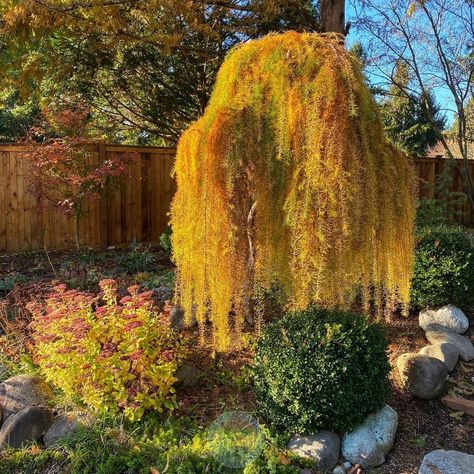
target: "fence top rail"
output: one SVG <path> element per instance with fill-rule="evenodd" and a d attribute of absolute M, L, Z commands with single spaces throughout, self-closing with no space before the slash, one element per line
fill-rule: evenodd
<path fill-rule="evenodd" d="M 110 143 L 98 142 L 88 145 L 89 150 L 93 152 L 98 152 L 101 147 L 105 152 L 128 153 L 144 153 L 142 154 L 168 155 L 177 153 L 175 147 L 146 146 L 134 145 L 116 144 Z M 11 143 L 0 143 L 0 152 L 15 152 L 19 153 L 28 151 L 30 146 Z M 415 157 L 409 159 L 414 163 L 436 163 L 450 160 L 441 156 Z M 463 163 L 463 159 L 455 159 L 454 161 L 458 163 Z M 474 165 L 474 160 L 472 160 L 472 164 Z"/>
<path fill-rule="evenodd" d="M 95 143 L 88 145 L 91 151 L 98 150 L 99 146 L 105 146 L 105 152 L 117 152 L 140 153 L 163 154 L 172 154 L 176 152 L 176 148 L 170 147 L 144 146 L 130 145 L 112 144 Z M 24 152 L 28 151 L 30 147 L 26 145 L 14 144 L 0 144 L 0 152 Z"/>

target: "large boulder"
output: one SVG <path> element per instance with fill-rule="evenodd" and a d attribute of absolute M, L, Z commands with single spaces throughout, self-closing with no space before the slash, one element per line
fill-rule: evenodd
<path fill-rule="evenodd" d="M 433 357 L 412 353 L 406 353 L 398 357 L 397 364 L 402 384 L 411 394 L 419 398 L 426 399 L 433 399 L 437 397 L 442 393 L 448 374 L 448 367 L 441 361 Z"/>
<path fill-rule="evenodd" d="M 9 417 L 0 430 L 0 448 L 7 446 L 14 448 L 20 448 L 24 443 L 38 440 L 48 428 L 52 421 L 52 415 L 50 409 L 43 407 L 31 406 L 20 411 Z"/>
<path fill-rule="evenodd" d="M 44 443 L 47 448 L 54 446 L 57 442 L 66 437 L 73 435 L 81 427 L 90 424 L 91 420 L 90 416 L 87 413 L 77 412 L 67 413 L 59 415 L 54 419 L 51 425 L 44 435 L 43 438 Z"/>
<path fill-rule="evenodd" d="M 423 348 L 418 352 L 422 355 L 433 357 L 443 362 L 447 366 L 449 373 L 454 369 L 457 363 L 459 358 L 460 352 L 458 347 L 450 343 L 436 343 L 438 344 L 429 345 Z"/>
<path fill-rule="evenodd" d="M 430 452 L 423 459 L 418 474 L 461 474 L 474 473 L 474 455 L 472 455 L 456 451 L 448 451 L 440 449 Z"/>
<path fill-rule="evenodd" d="M 321 430 L 317 434 L 309 436 L 293 436 L 286 447 L 300 457 L 306 457 L 312 459 L 316 464 L 318 471 L 326 471 L 333 468 L 338 461 L 341 442 L 339 436 L 331 431 Z"/>
<path fill-rule="evenodd" d="M 430 309 L 419 312 L 419 324 L 422 329 L 428 330 L 429 326 L 434 324 L 443 326 L 450 332 L 462 334 L 468 330 L 469 322 L 462 310 L 452 305 L 447 305 L 435 310 Z"/>
<path fill-rule="evenodd" d="M 44 405 L 52 397 L 52 390 L 48 384 L 40 377 L 31 375 L 19 375 L 7 379 L 2 383 L 0 383 L 0 404 L 3 408 L 3 422 L 7 421 L 9 417 L 23 409 L 32 406 Z"/>
<path fill-rule="evenodd" d="M 426 337 L 431 344 L 444 343 L 450 343 L 456 346 L 459 350 L 460 354 L 460 358 L 464 361 L 468 362 L 474 359 L 474 346 L 468 338 L 458 334 L 453 333 L 449 333 L 437 330 L 430 330 L 426 332 Z"/>
<path fill-rule="evenodd" d="M 342 442 L 342 453 L 345 458 L 353 464 L 359 464 L 364 468 L 375 467 L 384 463 L 386 454 L 392 449 L 394 443 L 398 422 L 398 415 L 390 406 L 385 405 L 381 410 L 369 416 L 364 423 L 358 426 L 355 430 L 345 433 Z"/>

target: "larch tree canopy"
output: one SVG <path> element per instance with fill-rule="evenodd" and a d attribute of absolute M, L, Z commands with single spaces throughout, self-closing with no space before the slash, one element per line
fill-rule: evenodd
<path fill-rule="evenodd" d="M 175 167 L 177 190 L 172 206 L 174 260 L 177 266 L 177 301 L 184 307 L 188 321 L 194 313 L 204 335 L 207 321 L 212 322 L 214 346 L 219 350 L 228 349 L 234 331 L 237 335 L 257 289 L 281 286 L 286 294 L 289 309 L 302 309 L 314 304 L 329 307 L 348 307 L 361 294 L 367 311 L 372 303 L 380 313 L 382 307 L 392 309 L 397 303 L 408 304 L 412 266 L 413 226 L 415 211 L 415 182 L 412 168 L 404 154 L 388 143 L 384 136 L 377 106 L 366 85 L 357 60 L 345 51 L 339 36 L 289 32 L 248 42 L 233 49 L 220 69 L 210 102 L 203 116 L 186 130 L 179 143 Z"/>

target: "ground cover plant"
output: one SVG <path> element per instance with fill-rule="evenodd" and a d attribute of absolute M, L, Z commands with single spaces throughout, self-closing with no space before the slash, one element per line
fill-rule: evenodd
<path fill-rule="evenodd" d="M 189 317 L 194 309 L 203 334 L 207 318 L 213 322 L 213 342 L 220 351 L 229 347 L 231 330 L 239 332 L 245 314 L 250 312 L 255 287 L 270 288 L 276 281 L 284 287 L 291 309 L 305 309 L 310 303 L 349 306 L 356 296 L 355 288 L 362 288 L 367 310 L 373 287 L 377 309 L 381 309 L 381 290 L 383 286 L 389 308 L 396 302 L 408 304 L 412 263 L 414 203 L 414 175 L 406 157 L 386 141 L 376 105 L 364 80 L 358 61 L 344 50 L 339 37 L 292 33 L 272 35 L 240 45 L 229 54 L 218 75 L 214 91 L 205 114 L 184 133 L 178 145 L 175 169 L 177 186 L 171 213 L 173 257 L 177 267 L 177 299 Z M 231 310 L 237 315 L 230 321 Z"/>

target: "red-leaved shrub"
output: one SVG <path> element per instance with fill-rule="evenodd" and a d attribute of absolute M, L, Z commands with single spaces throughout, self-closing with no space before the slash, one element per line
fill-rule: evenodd
<path fill-rule="evenodd" d="M 35 345 L 35 357 L 48 381 L 61 389 L 70 397 L 77 396 L 89 405 L 99 410 L 122 410 L 127 417 L 133 420 L 140 419 L 147 408 L 161 411 L 165 408 L 172 409 L 174 405 L 174 393 L 173 384 L 176 380 L 174 374 L 185 353 L 184 347 L 178 335 L 170 327 L 168 317 L 154 311 L 151 291 L 139 293 L 139 285 L 128 287 L 128 295 L 118 301 L 117 284 L 114 280 L 101 280 L 100 285 L 102 292 L 98 295 L 66 289 L 65 285 L 57 285 L 44 303 L 31 303 L 27 306 L 33 314 L 32 328 Z"/>

